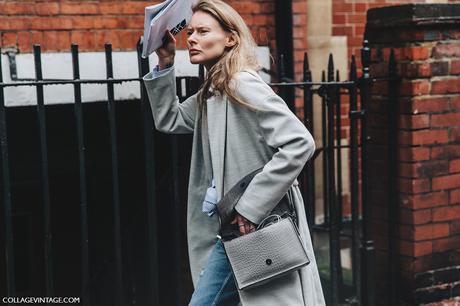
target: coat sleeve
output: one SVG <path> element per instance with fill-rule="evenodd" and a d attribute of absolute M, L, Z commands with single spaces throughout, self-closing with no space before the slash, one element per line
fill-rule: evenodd
<path fill-rule="evenodd" d="M 156 129 L 164 133 L 182 134 L 193 133 L 195 117 L 197 112 L 197 94 L 194 95 L 185 100 L 184 102 L 180 103 L 176 93 L 176 86 L 174 68 L 170 71 L 157 77 L 152 77 L 152 72 L 150 72 L 146 75 L 143 78 L 147 91 Z"/>
<path fill-rule="evenodd" d="M 243 72 L 238 75 L 236 86 L 236 92 L 238 96 L 248 103 L 262 109 L 256 113 L 260 133 L 267 145 L 273 148 L 275 152 L 272 157 L 259 173 L 255 176 L 240 199 L 235 208 L 240 214 L 257 225 L 276 205 L 286 193 L 303 168 L 305 164 L 315 151 L 315 144 L 312 136 L 301 121 L 296 117 L 281 98 L 273 92 L 269 86 L 255 73 Z"/>

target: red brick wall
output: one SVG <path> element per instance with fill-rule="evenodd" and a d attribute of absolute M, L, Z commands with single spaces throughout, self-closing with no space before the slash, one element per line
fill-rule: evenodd
<path fill-rule="evenodd" d="M 369 154 L 369 160 L 373 161 L 373 172 L 372 179 L 375 187 L 370 190 L 376 212 L 374 216 L 376 228 L 375 242 L 380 274 L 378 278 L 382 295 L 387 294 L 384 280 L 390 269 L 385 261 L 388 257 L 388 239 L 392 240 L 396 248 L 398 263 L 393 263 L 400 267 L 402 297 L 416 305 L 450 299 L 460 296 L 460 127 L 460 42 L 460 21 L 450 24 L 443 24 L 436 17 L 437 24 L 411 24 L 391 28 L 380 25 L 371 29 L 369 37 L 373 48 L 373 76 L 384 75 L 390 49 L 394 49 L 401 81 L 397 101 L 387 100 L 388 88 L 379 85 L 374 88 L 374 97 L 370 123 L 371 141 L 376 145 L 386 145 L 388 124 L 385 120 L 389 103 L 397 103 L 397 151 L 397 205 L 398 215 L 389 217 L 386 179 L 388 164 L 386 150 L 375 150 Z M 396 229 L 396 237 L 388 237 L 390 226 Z"/>
<path fill-rule="evenodd" d="M 144 7 L 152 3 L 151 1 L 105 1 L 99 2 L 91 1 L 55 1 L 51 2 L 19 1 L 10 1 L 8 2 L 0 2 L 0 20 L 1 42 L 2 47 L 17 46 L 20 52 L 31 52 L 32 44 L 41 44 L 44 51 L 66 51 L 70 49 L 70 43 L 79 43 L 81 51 L 103 50 L 105 42 L 110 41 L 115 50 L 129 50 L 135 48 L 135 44 L 142 32 Z"/>
<path fill-rule="evenodd" d="M 134 50 L 137 39 L 142 35 L 143 29 L 144 7 L 160 1 L 60 1 L 51 2 L 17 1 L 0 2 L 0 17 L 1 47 L 17 46 L 21 52 L 31 52 L 31 44 L 40 43 L 45 51 L 68 51 L 71 42 L 79 43 L 81 51 L 102 50 L 105 42 L 110 41 L 115 50 Z M 274 9 L 273 0 L 255 1 L 234 1 L 227 1 L 237 9 L 246 21 L 259 45 L 266 45 L 275 48 Z M 179 48 L 185 48 L 184 34 L 182 33 L 179 43 Z"/>
<path fill-rule="evenodd" d="M 379 7 L 399 5 L 413 3 L 426 3 L 431 2 L 428 0 L 332 0 L 333 4 L 333 29 L 332 34 L 335 36 L 347 36 L 348 42 L 348 53 L 349 57 L 354 54 L 357 58 L 358 62 L 360 62 L 360 49 L 362 45 L 363 37 L 366 21 L 366 14 L 368 9 Z M 460 3 L 460 0 L 449 0 L 449 3 Z"/>

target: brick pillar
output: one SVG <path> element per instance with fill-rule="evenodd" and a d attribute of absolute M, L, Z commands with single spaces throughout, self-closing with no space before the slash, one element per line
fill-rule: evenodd
<path fill-rule="evenodd" d="M 396 99 L 388 99 L 386 82 L 375 83 L 369 124 L 372 144 L 382 144 L 388 148 L 388 111 L 391 103 L 396 103 L 395 122 L 397 145 L 390 148 L 396 159 L 396 190 L 392 191 L 384 170 L 391 169 L 387 159 L 382 158 L 382 150 L 369 150 L 370 170 L 370 198 L 375 203 L 375 239 L 377 266 L 377 286 L 380 296 L 377 300 L 384 305 L 460 305 L 460 4 L 411 4 L 368 10 L 366 36 L 371 45 L 373 64 L 371 70 L 374 76 L 387 75 L 387 67 L 390 48 L 394 49 L 398 74 L 401 78 Z M 395 200 L 391 202 L 391 192 L 395 192 Z"/>

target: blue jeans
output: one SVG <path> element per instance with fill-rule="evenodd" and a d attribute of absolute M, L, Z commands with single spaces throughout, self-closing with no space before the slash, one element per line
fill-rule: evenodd
<path fill-rule="evenodd" d="M 232 271 L 221 240 L 219 239 L 215 245 L 213 250 L 199 280 L 191 299 L 189 306 L 236 306 L 239 302 L 239 298 L 238 291 L 235 284 Z"/>

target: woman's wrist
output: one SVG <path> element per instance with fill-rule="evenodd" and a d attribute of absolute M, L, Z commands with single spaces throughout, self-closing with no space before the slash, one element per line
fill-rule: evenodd
<path fill-rule="evenodd" d="M 173 66 L 174 64 L 174 57 L 169 57 L 167 58 L 159 58 L 159 61 L 158 66 L 159 70 L 162 70 Z"/>

